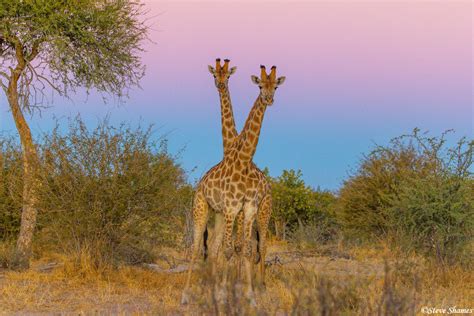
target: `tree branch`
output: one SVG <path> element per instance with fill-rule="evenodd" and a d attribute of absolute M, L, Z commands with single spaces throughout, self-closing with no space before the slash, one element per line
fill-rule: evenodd
<path fill-rule="evenodd" d="M 25 58 L 24 57 L 23 46 L 19 39 L 16 36 L 12 35 L 8 35 L 7 39 L 8 38 L 10 38 L 14 45 L 15 49 L 15 53 L 17 58 L 18 64 L 15 70 L 21 72 L 24 68 L 26 64 Z"/>
<path fill-rule="evenodd" d="M 7 93 L 8 87 L 4 84 L 2 80 L 0 78 L 0 85 L 5 92 L 6 93 Z"/>
<path fill-rule="evenodd" d="M 14 35 L 8 34 L 6 34 L 4 38 L 11 43 L 12 43 L 15 49 L 15 54 L 18 64 L 14 67 L 16 68 L 9 67 L 11 72 L 10 84 L 12 82 L 17 82 L 20 77 L 20 76 L 26 65 L 26 62 L 24 58 L 23 46 L 18 37 Z"/>
<path fill-rule="evenodd" d="M 62 91 L 59 87 L 54 84 L 46 77 L 37 73 L 36 69 L 29 63 L 28 62 L 27 66 L 29 69 L 38 79 L 40 81 L 44 80 L 46 83 L 60 95 L 62 96 L 63 95 Z"/>
<path fill-rule="evenodd" d="M 8 76 L 8 74 L 3 71 L 0 71 L 0 75 L 4 77 L 5 79 L 10 80 L 10 76 Z"/>
<path fill-rule="evenodd" d="M 27 61 L 30 62 L 39 54 L 39 47 L 40 45 L 43 41 L 43 39 L 39 38 L 41 39 L 38 39 L 33 43 L 31 52 L 26 58 Z"/>

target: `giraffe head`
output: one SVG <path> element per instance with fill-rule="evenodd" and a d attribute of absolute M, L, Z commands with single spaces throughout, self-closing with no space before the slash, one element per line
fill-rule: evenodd
<path fill-rule="evenodd" d="M 276 78 L 276 66 L 272 66 L 271 71 L 269 75 L 266 74 L 265 66 L 261 65 L 261 79 L 253 75 L 251 76 L 252 82 L 259 86 L 260 90 L 259 96 L 264 104 L 269 105 L 273 105 L 273 99 L 275 92 L 279 85 L 283 84 L 286 78 L 282 77 Z"/>
<path fill-rule="evenodd" d="M 208 68 L 211 74 L 213 75 L 215 79 L 215 83 L 216 87 L 220 90 L 222 90 L 228 87 L 228 80 L 231 75 L 236 71 L 237 67 L 233 67 L 229 69 L 229 64 L 230 60 L 226 59 L 224 60 L 224 64 L 222 67 L 219 59 L 220 58 L 216 59 L 216 66 L 214 69 L 213 67 L 209 65 Z"/>

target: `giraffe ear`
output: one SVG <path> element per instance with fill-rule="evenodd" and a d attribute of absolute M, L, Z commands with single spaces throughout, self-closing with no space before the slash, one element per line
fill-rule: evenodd
<path fill-rule="evenodd" d="M 277 84 L 278 86 L 284 83 L 286 79 L 286 77 L 282 76 L 283 77 L 279 77 L 277 80 Z"/>
<path fill-rule="evenodd" d="M 210 73 L 214 75 L 215 74 L 215 70 L 212 66 L 208 65 L 208 69 Z"/>
<path fill-rule="evenodd" d="M 238 68 L 234 66 L 234 67 L 231 68 L 229 74 L 230 75 L 231 75 L 235 73 L 237 69 Z"/>
<path fill-rule="evenodd" d="M 257 85 L 260 83 L 260 80 L 257 76 L 253 75 L 251 77 L 252 82 Z"/>

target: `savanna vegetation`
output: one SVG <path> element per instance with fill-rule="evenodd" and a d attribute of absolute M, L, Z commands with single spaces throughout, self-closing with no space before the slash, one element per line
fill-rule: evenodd
<path fill-rule="evenodd" d="M 205 264 L 195 278 L 193 308 L 203 313 L 217 313 L 223 309 L 230 314 L 253 313 L 336 314 L 341 313 L 399 315 L 419 313 L 424 305 L 467 306 L 473 293 L 468 285 L 472 278 L 473 214 L 472 141 L 462 138 L 455 144 L 446 142 L 446 134 L 432 138 L 415 129 L 412 134 L 393 139 L 387 146 L 375 146 L 372 152 L 364 156 L 337 193 L 313 188 L 304 183 L 302 171 L 286 170 L 276 178 L 268 176 L 272 183 L 274 204 L 270 233 L 270 252 L 268 256 L 267 291 L 257 291 L 258 305 L 256 309 L 246 303 L 233 284 L 239 284 L 235 275 L 230 283 L 228 305 L 217 306 L 214 279 Z M 193 189 L 177 157 L 167 151 L 166 140 L 153 133 L 152 127 L 112 126 L 106 118 L 91 130 L 77 117 L 36 139 L 40 166 L 38 197 L 38 225 L 33 241 L 33 269 L 22 273 L 10 271 L 16 240 L 21 226 L 22 194 L 22 156 L 17 137 L 3 135 L 1 139 L 0 216 L 0 264 L 6 270 L 0 279 L 1 305 L 8 311 L 83 311 L 164 313 L 185 313 L 190 311 L 178 304 L 184 278 L 181 267 L 186 265 L 191 224 L 189 220 Z"/>

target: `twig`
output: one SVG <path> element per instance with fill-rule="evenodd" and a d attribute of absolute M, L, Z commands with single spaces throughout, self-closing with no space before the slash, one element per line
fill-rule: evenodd
<path fill-rule="evenodd" d="M 159 266 L 160 265 L 154 264 L 145 264 L 147 263 L 143 264 L 143 267 L 153 270 L 157 272 L 164 273 L 170 273 L 168 274 L 175 273 L 180 273 L 188 271 L 189 266 L 187 265 L 179 265 L 173 268 L 169 269 L 164 269 Z M 195 270 L 196 270 L 198 266 L 194 266 L 190 269 Z"/>

